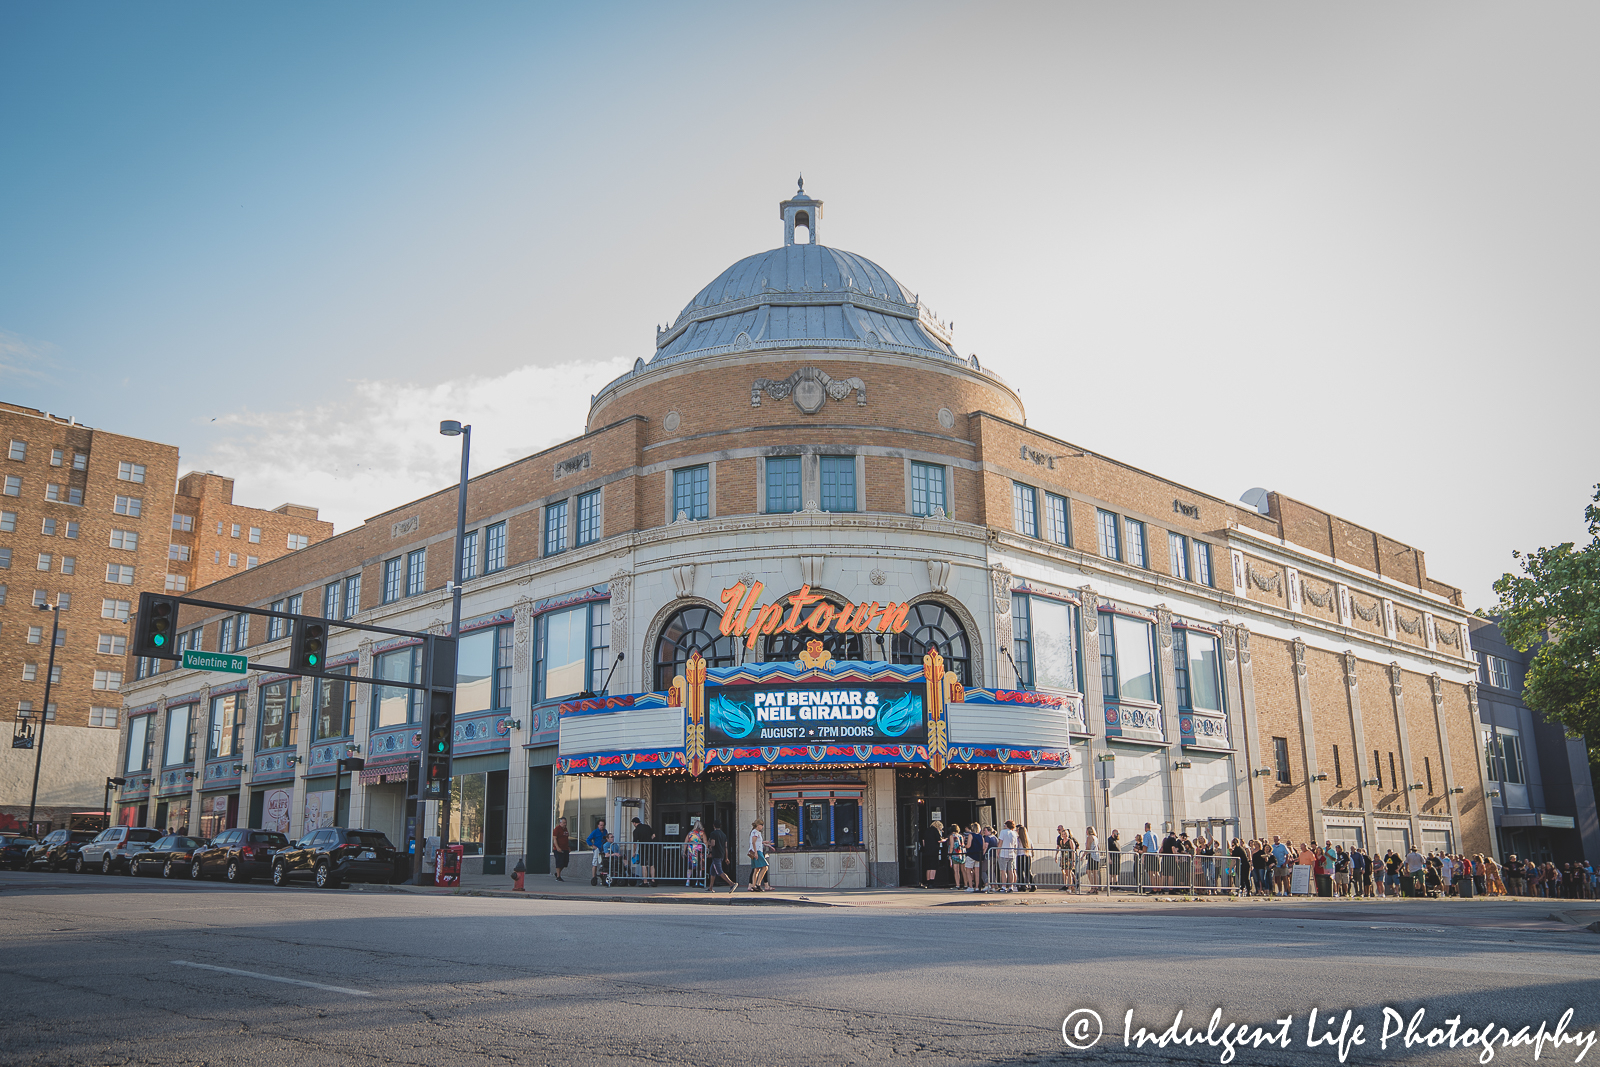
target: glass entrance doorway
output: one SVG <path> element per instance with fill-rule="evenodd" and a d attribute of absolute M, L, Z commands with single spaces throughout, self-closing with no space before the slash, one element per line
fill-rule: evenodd
<path fill-rule="evenodd" d="M 899 885 L 904 886 L 934 885 L 951 886 L 953 878 L 940 838 L 940 831 L 946 836 L 953 824 L 968 826 L 973 822 L 993 823 L 995 808 L 993 799 L 980 799 L 977 795 L 976 771 L 947 771 L 938 775 L 927 772 L 896 772 L 897 811 L 897 854 L 899 861 Z M 929 869 L 935 873 L 933 883 L 926 880 Z"/>
<path fill-rule="evenodd" d="M 686 838 L 693 824 L 698 822 L 708 835 L 713 824 L 721 826 L 729 841 L 730 859 L 743 858 L 745 834 L 735 827 L 734 776 L 730 774 L 707 775 L 701 779 L 657 777 L 654 781 L 653 790 L 654 810 L 649 820 L 662 841 L 681 842 Z"/>

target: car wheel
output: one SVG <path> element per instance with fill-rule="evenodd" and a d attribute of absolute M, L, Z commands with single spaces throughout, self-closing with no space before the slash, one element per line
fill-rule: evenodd
<path fill-rule="evenodd" d="M 123 873 L 130 877 L 137 877 L 138 873 L 135 869 L 134 864 L 135 862 L 131 857 L 124 868 Z"/>
<path fill-rule="evenodd" d="M 162 868 L 162 877 L 170 880 L 173 876 L 173 864 L 170 858 L 164 864 Z"/>
<path fill-rule="evenodd" d="M 323 861 L 316 866 L 315 873 L 315 883 L 318 888 L 327 889 L 338 888 L 339 883 L 327 862 Z"/>
<path fill-rule="evenodd" d="M 73 873 L 80 874 L 84 873 L 85 867 L 81 852 L 74 859 L 71 866 Z"/>
<path fill-rule="evenodd" d="M 243 872 L 242 868 L 237 860 L 230 860 L 225 870 L 224 876 L 227 882 L 238 884 L 243 884 L 250 880 L 248 876 Z"/>
<path fill-rule="evenodd" d="M 192 880 L 201 880 L 203 873 L 201 863 L 197 858 L 191 863 L 190 870 L 190 876 Z"/>
<path fill-rule="evenodd" d="M 110 875 L 114 870 L 113 860 L 109 853 L 105 853 L 102 857 L 100 868 L 101 875 Z"/>
<path fill-rule="evenodd" d="M 287 882 L 287 875 L 286 870 L 283 864 L 274 864 L 272 871 L 272 885 L 282 887 Z"/>

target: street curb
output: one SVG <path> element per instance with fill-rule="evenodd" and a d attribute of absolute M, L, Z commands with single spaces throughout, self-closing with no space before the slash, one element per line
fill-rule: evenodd
<path fill-rule="evenodd" d="M 526 891 L 492 890 L 384 885 L 352 888 L 438 897 L 458 897 L 463 896 L 508 899 L 620 903 L 708 905 L 776 906 L 828 908 L 853 907 L 847 904 L 760 894 L 740 893 L 730 894 L 702 892 L 704 896 L 660 894 L 644 896 L 554 894 Z"/>

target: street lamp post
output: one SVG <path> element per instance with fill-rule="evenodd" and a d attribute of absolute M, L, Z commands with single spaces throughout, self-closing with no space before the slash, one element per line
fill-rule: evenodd
<path fill-rule="evenodd" d="M 463 569 L 463 556 L 470 457 L 471 425 L 454 420 L 445 420 L 440 423 L 439 431 L 443 436 L 462 436 L 460 475 L 458 490 L 457 515 L 452 591 L 452 617 L 450 637 L 458 642 L 461 622 Z M 446 781 L 440 800 L 439 835 L 441 848 L 447 844 L 450 830 L 450 782 Z M 457 680 L 451 679 L 451 687 L 455 688 Z"/>
<path fill-rule="evenodd" d="M 42 757 L 43 743 L 46 725 L 50 717 L 50 693 L 52 684 L 55 653 L 59 626 L 59 598 L 55 605 L 39 604 L 40 610 L 50 610 L 53 614 L 53 618 L 43 704 L 35 747 L 36 757 L 29 811 L 28 822 L 30 833 L 35 829 L 35 813 Z"/>

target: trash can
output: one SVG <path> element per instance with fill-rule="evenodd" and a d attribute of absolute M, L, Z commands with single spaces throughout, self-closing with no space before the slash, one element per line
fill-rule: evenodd
<path fill-rule="evenodd" d="M 441 846 L 436 853 L 435 884 L 439 886 L 459 886 L 461 878 L 461 865 L 464 848 L 461 844 Z"/>
<path fill-rule="evenodd" d="M 1471 877 L 1464 877 L 1458 881 L 1458 891 L 1460 899 L 1471 898 L 1475 896 L 1475 888 L 1474 883 Z"/>

